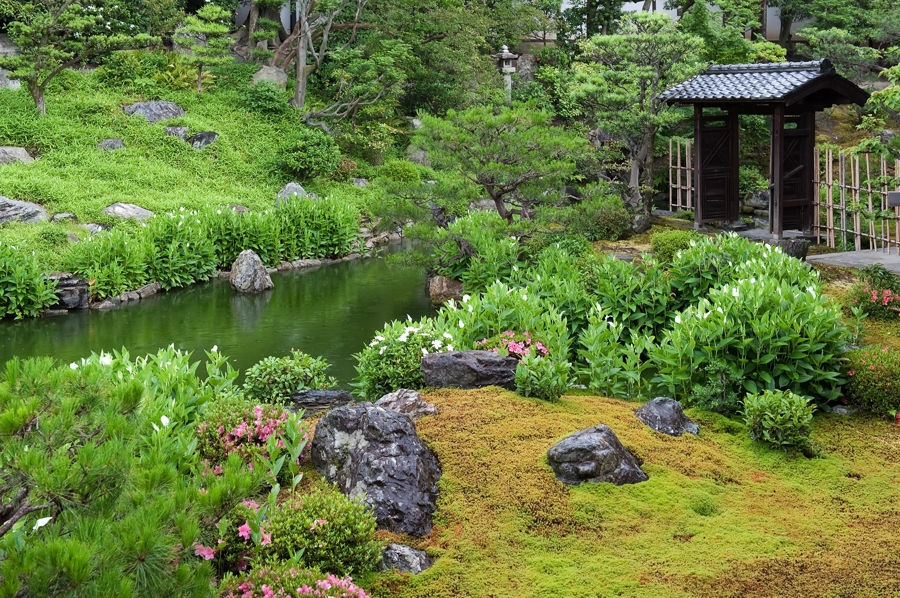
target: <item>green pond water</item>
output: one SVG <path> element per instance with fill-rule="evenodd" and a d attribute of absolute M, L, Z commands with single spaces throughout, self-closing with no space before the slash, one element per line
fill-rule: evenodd
<path fill-rule="evenodd" d="M 93 353 L 126 347 L 132 356 L 154 352 L 173 343 L 177 349 L 193 351 L 195 360 L 205 360 L 204 351 L 216 346 L 241 372 L 268 355 L 283 356 L 295 348 L 315 356 L 324 356 L 332 366 L 329 371 L 346 388 L 355 376 L 353 354 L 362 350 L 386 321 L 433 314 L 421 269 L 397 267 L 378 257 L 328 265 L 312 270 L 273 273 L 274 290 L 258 295 L 235 294 L 227 280 L 218 280 L 160 294 L 106 313 L 93 310 L 74 311 L 68 315 L 20 321 L 0 320 L 0 364 L 13 357 L 52 356 L 65 364 Z"/>

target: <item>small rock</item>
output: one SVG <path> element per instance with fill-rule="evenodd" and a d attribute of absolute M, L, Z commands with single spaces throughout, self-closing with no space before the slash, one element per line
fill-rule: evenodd
<path fill-rule="evenodd" d="M 277 197 L 276 205 L 281 205 L 281 203 L 290 199 L 295 196 L 300 197 L 307 197 L 308 195 L 304 188 L 299 183 L 291 182 L 286 185 L 278 192 Z"/>
<path fill-rule="evenodd" d="M 122 297 L 124 302 L 135 302 L 140 301 L 141 297 L 138 292 L 134 291 L 130 291 L 122 295 Z"/>
<path fill-rule="evenodd" d="M 438 275 L 431 277 L 428 281 L 427 289 L 433 306 L 438 307 L 453 299 L 457 304 L 461 301 L 463 290 L 463 283 L 445 276 Z"/>
<path fill-rule="evenodd" d="M 438 410 L 435 405 L 425 402 L 419 393 L 413 390 L 405 389 L 401 389 L 385 395 L 375 402 L 376 406 L 406 414 L 415 420 L 425 416 L 436 415 Z"/>
<path fill-rule="evenodd" d="M 285 271 L 293 269 L 291 262 L 285 261 L 281 261 L 276 268 L 277 271 Z"/>
<path fill-rule="evenodd" d="M 137 114 L 145 118 L 151 125 L 162 121 L 182 116 L 185 114 L 185 110 L 173 102 L 163 101 L 151 101 L 149 102 L 140 102 L 124 107 L 124 112 L 129 115 L 133 114 Z"/>
<path fill-rule="evenodd" d="M 351 261 L 359 259 L 361 256 L 361 254 L 355 252 L 347 255 L 340 259 L 343 261 Z"/>
<path fill-rule="evenodd" d="M 191 145 L 195 149 L 202 150 L 216 141 L 218 137 L 217 133 L 210 131 L 206 132 L 199 132 L 186 139 L 186 142 Z"/>
<path fill-rule="evenodd" d="M 47 221 L 49 218 L 47 211 L 41 206 L 35 203 L 13 200 L 0 195 L 0 223 L 11 222 L 15 221 L 24 223 L 33 224 Z"/>
<path fill-rule="evenodd" d="M 76 243 L 80 242 L 80 240 L 77 236 L 70 232 L 67 235 L 71 243 Z"/>
<path fill-rule="evenodd" d="M 508 389 L 515 389 L 515 372 L 519 361 L 515 358 L 487 351 L 472 350 L 434 353 L 423 356 L 421 363 L 426 386 L 441 388 L 449 387 L 463 389 L 471 389 L 489 386 L 496 386 Z"/>
<path fill-rule="evenodd" d="M 427 151 L 410 146 L 408 147 L 406 152 L 408 160 L 414 163 L 428 167 L 430 167 L 430 160 Z"/>
<path fill-rule="evenodd" d="M 85 309 L 89 306 L 90 292 L 89 282 L 83 278 L 74 276 L 73 274 L 65 272 L 54 272 L 49 275 L 50 280 L 56 281 L 57 289 L 58 303 L 52 307 L 58 309 Z"/>
<path fill-rule="evenodd" d="M 217 277 L 220 279 L 225 280 L 229 280 L 230 278 L 230 270 L 221 270 L 223 271 L 219 271 Z"/>
<path fill-rule="evenodd" d="M 849 416 L 855 414 L 860 410 L 856 407 L 844 405 L 837 405 L 832 407 L 831 413 L 841 416 Z"/>
<path fill-rule="evenodd" d="M 651 226 L 651 219 L 649 215 L 642 213 L 638 213 L 633 216 L 632 223 L 632 231 L 636 234 L 640 234 L 647 231 Z"/>
<path fill-rule="evenodd" d="M 288 410 L 296 413 L 302 410 L 304 418 L 312 416 L 339 406 L 343 406 L 354 402 L 354 398 L 348 391 L 342 390 L 303 390 L 293 393 L 286 402 Z"/>
<path fill-rule="evenodd" d="M 9 79 L 8 77 L 11 73 L 9 70 L 0 69 L 0 89 L 7 89 L 13 91 L 15 91 L 21 88 L 21 82 L 16 79 Z M 0 51 L 0 56 L 4 55 Z"/>
<path fill-rule="evenodd" d="M 101 311 L 105 311 L 114 309 L 119 306 L 119 302 L 118 298 L 112 298 L 99 302 L 90 304 L 90 308 L 96 310 Z"/>
<path fill-rule="evenodd" d="M 437 483 L 441 476 L 440 464 L 434 454 L 417 435 L 413 421 L 406 415 L 367 403 L 357 403 L 332 409 L 317 422 L 311 448 L 312 462 L 318 472 L 351 498 L 362 496 L 373 513 L 379 527 L 392 532 L 420 537 L 430 533 L 438 494 Z"/>
<path fill-rule="evenodd" d="M 232 286 L 236 291 L 244 293 L 256 293 L 272 289 L 274 285 L 266 268 L 257 254 L 251 250 L 245 250 L 239 254 L 231 269 L 230 280 Z"/>
<path fill-rule="evenodd" d="M 768 210 L 754 209 L 753 214 L 758 217 L 767 219 L 770 217 L 770 213 Z"/>
<path fill-rule="evenodd" d="M 93 235 L 107 229 L 102 226 L 98 224 L 94 223 L 88 223 L 83 226 Z"/>
<path fill-rule="evenodd" d="M 23 163 L 30 163 L 34 161 L 32 157 L 25 148 L 9 146 L 0 146 L 0 164 Z"/>
<path fill-rule="evenodd" d="M 422 127 L 422 123 L 420 119 L 416 118 L 412 118 L 410 122 L 411 125 L 414 130 L 418 130 Z"/>
<path fill-rule="evenodd" d="M 252 76 L 252 84 L 255 85 L 261 82 L 267 82 L 272 84 L 279 88 L 284 89 L 286 86 L 288 80 L 288 76 L 286 72 L 280 68 L 272 66 L 264 66 Z"/>
<path fill-rule="evenodd" d="M 41 316 L 46 317 L 65 315 L 69 313 L 69 309 L 46 309 L 41 312 Z"/>
<path fill-rule="evenodd" d="M 675 399 L 663 397 L 657 397 L 643 405 L 635 414 L 638 419 L 651 428 L 662 433 L 673 436 L 680 436 L 685 433 L 698 434 L 700 429 L 698 425 L 684 415 L 682 405 Z"/>
<path fill-rule="evenodd" d="M 316 259 L 299 259 L 291 262 L 292 268 L 306 268 L 317 267 L 322 265 L 322 260 Z"/>
<path fill-rule="evenodd" d="M 98 149 L 108 151 L 113 151 L 122 149 L 126 149 L 124 143 L 122 139 L 115 138 L 111 138 L 102 140 L 98 145 Z"/>
<path fill-rule="evenodd" d="M 764 241 L 769 245 L 776 246 L 780 248 L 782 252 L 791 257 L 801 260 L 805 260 L 811 243 L 809 240 L 800 238 L 791 238 L 793 239 L 769 240 Z"/>
<path fill-rule="evenodd" d="M 121 202 L 117 202 L 103 209 L 102 212 L 122 219 L 128 219 L 132 218 L 142 222 L 150 218 L 155 214 L 151 211 L 143 208 L 134 204 L 125 203 Z"/>
<path fill-rule="evenodd" d="M 420 573 L 433 565 L 431 560 L 424 551 L 414 549 L 408 546 L 394 543 L 388 545 L 383 549 L 382 556 L 381 570 L 394 570 L 407 573 L 416 574 Z"/>
<path fill-rule="evenodd" d="M 362 188 L 366 188 L 369 184 L 369 183 L 368 179 L 364 178 L 353 178 L 352 181 L 355 186 Z"/>
<path fill-rule="evenodd" d="M 164 127 L 165 135 L 171 136 L 175 136 L 179 138 L 183 141 L 186 140 L 188 134 L 189 128 L 184 126 L 174 126 L 172 127 Z"/>
<path fill-rule="evenodd" d="M 578 485 L 582 483 L 610 482 L 616 485 L 638 483 L 650 479 L 641 469 L 637 459 L 624 447 L 610 428 L 602 424 L 575 433 L 560 441 L 548 450 L 547 455 L 550 464 L 558 480 L 566 485 Z"/>
<path fill-rule="evenodd" d="M 68 213 L 62 212 L 64 213 L 58 213 L 53 215 L 50 222 L 76 221 L 75 215 Z"/>
<path fill-rule="evenodd" d="M 238 213 L 243 213 L 248 212 L 251 210 L 250 209 L 244 206 L 236 204 L 231 204 L 229 207 L 232 211 Z"/>
<path fill-rule="evenodd" d="M 154 282 L 137 289 L 136 293 L 138 294 L 139 298 L 143 299 L 156 294 L 161 291 L 161 286 L 159 282 Z"/>

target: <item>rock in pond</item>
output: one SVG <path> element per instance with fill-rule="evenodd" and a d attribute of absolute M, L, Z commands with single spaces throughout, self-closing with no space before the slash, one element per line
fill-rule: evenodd
<path fill-rule="evenodd" d="M 182 116 L 186 113 L 183 108 L 173 102 L 165 101 L 151 101 L 149 102 L 140 102 L 124 107 L 124 112 L 129 115 L 133 114 L 137 114 L 145 118 L 151 124 Z"/>
<path fill-rule="evenodd" d="M 272 66 L 264 66 L 252 76 L 252 84 L 255 85 L 262 82 L 267 82 L 281 89 L 285 89 L 288 79 L 288 77 L 286 72 L 280 68 Z"/>
<path fill-rule="evenodd" d="M 293 393 L 287 401 L 287 409 L 293 412 L 297 412 L 303 409 L 303 418 L 310 417 L 333 408 L 346 405 L 354 402 L 354 398 L 348 391 L 342 390 L 304 390 Z"/>
<path fill-rule="evenodd" d="M 103 209 L 102 212 L 122 219 L 135 219 L 139 221 L 143 221 L 150 218 L 155 214 L 151 211 L 143 208 L 134 204 L 125 203 L 121 202 L 117 202 Z"/>
<path fill-rule="evenodd" d="M 700 429 L 697 424 L 684 415 L 682 405 L 675 399 L 664 397 L 658 397 L 646 403 L 635 412 L 636 417 L 646 425 L 659 432 L 672 436 L 680 436 L 685 433 L 698 434 Z"/>
<path fill-rule="evenodd" d="M 66 272 L 55 272 L 49 275 L 49 279 L 56 281 L 57 287 L 57 294 L 59 301 L 56 305 L 52 306 L 53 309 L 87 309 L 89 305 L 90 295 L 90 287 L 88 281 L 82 278 Z"/>
<path fill-rule="evenodd" d="M 365 503 L 372 507 L 378 526 L 389 531 L 420 537 L 430 533 L 438 494 L 437 483 L 441 475 L 441 468 L 436 457 L 417 435 L 413 421 L 406 415 L 367 403 L 359 403 L 332 409 L 317 422 L 311 450 L 312 461 L 318 472 L 350 497 L 365 496 Z"/>
<path fill-rule="evenodd" d="M 434 353 L 423 356 L 421 363 L 426 386 L 445 388 L 473 389 L 489 386 L 497 386 L 513 390 L 515 386 L 515 373 L 518 363 L 516 358 L 487 351 L 470 350 Z"/>
<path fill-rule="evenodd" d="M 290 182 L 279 191 L 277 195 L 276 205 L 280 205 L 284 202 L 290 200 L 293 196 L 302 197 L 308 197 L 309 195 L 299 183 L 294 182 Z"/>
<path fill-rule="evenodd" d="M 213 143 L 218 139 L 218 134 L 211 131 L 199 132 L 186 139 L 186 142 L 191 145 L 195 149 L 202 150 Z"/>
<path fill-rule="evenodd" d="M 49 217 L 47 211 L 41 206 L 35 203 L 13 200 L 0 195 L 0 223 L 11 222 L 16 221 L 30 224 L 34 224 L 47 221 Z"/>
<path fill-rule="evenodd" d="M 267 269 L 257 254 L 251 250 L 245 250 L 239 254 L 231 268 L 230 279 L 231 285 L 236 291 L 244 293 L 257 293 L 275 288 Z"/>
<path fill-rule="evenodd" d="M 450 301 L 451 299 L 458 303 L 461 299 L 463 291 L 463 283 L 445 276 L 438 275 L 431 277 L 428 281 L 427 289 L 433 306 L 438 307 Z"/>
<path fill-rule="evenodd" d="M 126 149 L 123 140 L 118 138 L 103 139 L 98 145 L 98 149 L 106 151 L 113 151 L 122 149 Z"/>
<path fill-rule="evenodd" d="M 413 390 L 405 389 L 399 389 L 380 398 L 374 405 L 408 415 L 414 420 L 427 416 L 437 414 L 437 409 L 435 405 L 425 402 L 419 393 Z"/>
<path fill-rule="evenodd" d="M 645 481 L 650 478 L 641 470 L 637 459 L 624 447 L 610 428 L 601 424 L 572 434 L 551 447 L 546 454 L 558 481 L 568 485 L 578 485 L 582 483 L 610 482 L 616 485 L 631 484 Z"/>
<path fill-rule="evenodd" d="M 25 148 L 9 146 L 0 146 L 0 164 L 25 163 L 30 163 L 34 161 L 32 157 Z"/>
<path fill-rule="evenodd" d="M 432 562 L 425 552 L 405 545 L 392 543 L 383 548 L 382 557 L 381 570 L 394 570 L 414 574 L 418 574 L 432 566 Z"/>

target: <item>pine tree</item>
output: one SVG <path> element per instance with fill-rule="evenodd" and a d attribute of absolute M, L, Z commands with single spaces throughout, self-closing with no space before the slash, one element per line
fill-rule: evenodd
<path fill-rule="evenodd" d="M 192 54 L 188 58 L 189 62 L 197 66 L 198 72 L 197 92 L 202 92 L 202 79 L 204 67 L 213 66 L 229 62 L 234 59 L 228 54 L 229 50 L 228 26 L 222 23 L 231 15 L 224 9 L 214 4 L 207 4 L 194 15 L 187 17 L 185 25 L 178 30 L 177 36 L 183 39 L 188 38 L 192 40 L 191 50 Z"/>

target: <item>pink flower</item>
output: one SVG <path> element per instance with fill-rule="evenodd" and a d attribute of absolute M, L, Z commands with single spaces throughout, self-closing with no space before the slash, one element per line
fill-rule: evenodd
<path fill-rule="evenodd" d="M 318 520 L 314 520 L 310 528 L 310 530 L 314 530 L 318 527 L 327 524 L 327 521 L 323 519 L 316 519 Z"/>
<path fill-rule="evenodd" d="M 238 531 L 238 535 L 245 540 L 249 540 L 251 535 L 251 530 L 248 522 L 245 521 L 243 525 L 239 527 Z"/>
<path fill-rule="evenodd" d="M 213 548 L 204 546 L 200 544 L 195 544 L 195 555 L 200 556 L 204 558 L 204 560 L 212 560 L 214 557 L 214 552 Z"/>
<path fill-rule="evenodd" d="M 213 474 L 216 475 L 220 475 L 222 472 L 223 471 L 221 466 L 220 465 L 216 465 L 213 469 Z"/>
<path fill-rule="evenodd" d="M 243 499 L 242 502 L 244 506 L 251 509 L 258 512 L 259 506 L 255 501 L 248 499 Z"/>
<path fill-rule="evenodd" d="M 263 532 L 261 538 L 260 545 L 267 545 L 271 543 L 271 533 L 267 533 L 269 534 Z"/>

